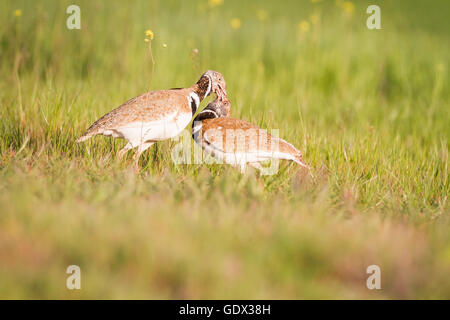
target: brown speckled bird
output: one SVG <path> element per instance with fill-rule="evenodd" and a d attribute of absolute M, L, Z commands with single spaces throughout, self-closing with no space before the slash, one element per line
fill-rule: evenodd
<path fill-rule="evenodd" d="M 176 136 L 188 125 L 202 100 L 212 92 L 216 93 L 218 97 L 226 96 L 226 85 L 223 76 L 218 72 L 210 70 L 205 72 L 195 84 L 188 88 L 153 91 L 145 93 L 126 102 L 117 108 L 106 114 L 91 125 L 77 141 L 78 143 L 86 140 L 95 135 L 111 136 L 115 138 L 122 138 L 128 141 L 124 148 L 119 151 L 119 158 L 123 157 L 128 150 L 138 147 L 135 157 L 136 163 L 142 153 L 156 142 L 172 138 Z"/>
<path fill-rule="evenodd" d="M 197 144 L 204 150 L 217 159 L 233 166 L 240 167 L 241 172 L 244 172 L 247 164 L 248 164 L 262 171 L 263 168 L 260 163 L 272 159 L 280 159 L 291 160 L 304 167 L 309 168 L 303 161 L 301 152 L 288 142 L 280 138 L 272 136 L 264 130 L 246 121 L 229 117 L 231 105 L 226 96 L 221 96 L 209 104 L 203 111 L 198 114 L 193 123 L 192 130 L 193 137 Z"/>

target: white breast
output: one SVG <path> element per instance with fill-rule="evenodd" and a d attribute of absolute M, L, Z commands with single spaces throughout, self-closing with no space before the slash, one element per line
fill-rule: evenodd
<path fill-rule="evenodd" d="M 140 145 L 142 143 L 148 141 L 160 141 L 172 138 L 176 136 L 188 125 L 192 118 L 192 113 L 180 113 L 176 116 L 175 112 L 172 116 L 166 117 L 166 119 L 148 122 L 135 122 L 124 125 L 114 130 L 114 135 L 117 135 L 127 140 L 134 146 Z"/>

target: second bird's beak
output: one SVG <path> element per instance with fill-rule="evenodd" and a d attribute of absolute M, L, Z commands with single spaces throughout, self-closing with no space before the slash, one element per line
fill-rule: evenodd
<path fill-rule="evenodd" d="M 219 84 L 218 85 L 217 84 L 218 88 L 217 94 L 219 98 L 219 100 L 223 101 L 223 98 L 227 96 L 226 90 Z"/>

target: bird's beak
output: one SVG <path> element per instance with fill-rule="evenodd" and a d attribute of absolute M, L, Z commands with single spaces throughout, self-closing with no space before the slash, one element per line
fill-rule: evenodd
<path fill-rule="evenodd" d="M 223 98 L 227 96 L 226 90 L 219 84 L 218 85 L 217 84 L 218 88 L 217 94 L 219 98 L 219 100 L 223 101 Z"/>

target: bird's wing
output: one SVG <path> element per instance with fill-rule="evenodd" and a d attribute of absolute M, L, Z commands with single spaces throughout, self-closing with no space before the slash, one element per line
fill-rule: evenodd
<path fill-rule="evenodd" d="M 255 152 L 258 148 L 259 139 L 266 133 L 266 131 L 244 120 L 223 117 L 221 118 L 209 119 L 204 121 L 203 128 L 203 134 L 205 142 L 209 144 L 216 149 L 226 153 Z"/>
<path fill-rule="evenodd" d="M 273 157 L 275 152 L 283 154 L 288 154 L 294 157 L 301 157 L 301 152 L 291 144 L 281 138 L 275 137 L 266 131 L 253 124 L 243 120 L 223 117 L 224 118 L 218 118 L 205 120 L 202 129 L 203 138 L 210 146 L 219 151 L 226 153 L 257 153 L 264 157 L 268 158 Z"/>
<path fill-rule="evenodd" d="M 144 122 L 151 122 L 164 120 L 167 117 L 173 117 L 172 115 L 182 111 L 190 112 L 189 102 L 186 96 L 185 90 L 163 90 L 159 91 L 154 91 L 143 94 L 128 101 L 103 116 L 92 124 L 87 130 L 83 136 L 90 136 L 99 133 L 104 130 L 117 128 L 137 121 Z"/>

